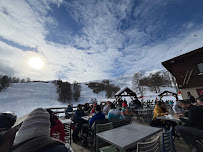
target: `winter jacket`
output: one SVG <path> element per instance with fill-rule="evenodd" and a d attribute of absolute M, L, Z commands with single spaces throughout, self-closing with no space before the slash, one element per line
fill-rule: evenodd
<path fill-rule="evenodd" d="M 133 115 L 133 114 L 132 110 L 128 107 L 126 107 L 122 109 L 121 112 L 122 114 L 127 115 Z"/>
<path fill-rule="evenodd" d="M 203 113 L 203 108 L 199 106 L 195 106 L 191 105 L 188 110 L 188 120 L 181 119 L 183 122 L 184 120 L 185 126 L 188 126 L 193 127 L 198 129 L 203 130 L 203 121 L 202 117 Z"/>
<path fill-rule="evenodd" d="M 91 127 L 93 123 L 97 120 L 104 120 L 105 119 L 105 115 L 101 112 L 98 112 L 100 113 L 95 113 L 97 114 L 93 115 L 89 121 L 89 124 Z"/>
<path fill-rule="evenodd" d="M 9 151 L 12 152 L 60 152 L 71 152 L 70 150 L 66 148 L 64 143 L 54 139 L 50 137 L 45 136 L 42 136 L 38 137 L 32 138 L 23 142 L 18 145 L 16 145 Z"/>
<path fill-rule="evenodd" d="M 73 110 L 74 109 L 70 106 L 69 106 L 66 111 L 67 112 L 72 112 Z"/>
<path fill-rule="evenodd" d="M 107 119 L 108 117 L 109 121 L 112 121 L 114 119 L 125 119 L 125 117 L 121 112 L 120 110 L 116 109 L 111 109 L 108 114 Z"/>
<path fill-rule="evenodd" d="M 108 115 L 108 113 L 110 110 L 110 108 L 108 104 L 106 105 L 105 105 L 103 109 L 103 113 L 106 115 Z"/>
<path fill-rule="evenodd" d="M 81 117 L 85 115 L 83 110 L 76 110 L 74 116 L 74 120 L 77 120 L 75 121 L 80 120 L 83 119 Z"/>
<path fill-rule="evenodd" d="M 66 134 L 64 130 L 64 127 L 60 120 L 55 120 L 55 125 L 51 127 L 50 136 L 53 137 L 54 137 L 54 133 L 59 133 L 59 139 L 64 142 L 65 142 L 64 136 L 65 138 Z"/>
<path fill-rule="evenodd" d="M 160 108 L 160 106 L 159 105 L 155 105 L 154 112 L 153 110 L 154 115 L 153 113 L 153 119 L 159 116 L 164 116 L 165 114 L 164 110 Z"/>

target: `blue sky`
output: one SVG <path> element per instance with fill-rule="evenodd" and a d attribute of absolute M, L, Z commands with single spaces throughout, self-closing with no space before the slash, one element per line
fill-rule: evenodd
<path fill-rule="evenodd" d="M 176 56 L 198 48 L 203 47 L 203 12 L 202 8 L 203 4 L 203 0 L 196 0 L 192 1 L 188 0 L 158 0 L 154 1 L 144 0 L 38 0 L 20 0 L 16 1 L 8 0 L 1 0 L 0 5 L 0 74 L 6 74 L 26 78 L 46 80 L 60 79 L 67 80 L 71 82 L 76 81 L 83 82 L 92 80 L 105 79 L 133 73 L 141 71 L 152 71 L 165 68 L 161 64 L 161 62 Z M 37 70 L 31 68 L 28 64 L 29 59 L 33 57 L 40 57 L 44 63 L 43 69 Z"/>

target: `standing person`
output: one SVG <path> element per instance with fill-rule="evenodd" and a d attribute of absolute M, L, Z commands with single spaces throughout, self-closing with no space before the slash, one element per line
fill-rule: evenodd
<path fill-rule="evenodd" d="M 50 119 L 51 127 L 50 136 L 57 139 L 58 138 L 54 135 L 56 134 L 60 134 L 58 135 L 60 140 L 64 142 L 65 142 L 65 137 L 66 135 L 63 124 L 61 122 L 55 114 L 49 109 L 47 109 L 47 110 L 50 115 Z"/>
<path fill-rule="evenodd" d="M 190 100 L 193 105 L 195 102 L 196 102 L 194 96 L 192 96 L 190 92 L 187 92 L 188 97 L 186 98 Z"/>
<path fill-rule="evenodd" d="M 109 120 L 110 121 L 116 120 L 125 119 L 125 117 L 121 112 L 120 110 L 116 109 L 115 105 L 113 104 L 111 104 L 111 107 L 107 117 Z"/>
<path fill-rule="evenodd" d="M 202 117 L 203 115 L 203 111 L 202 107 L 198 106 L 193 106 L 190 101 L 191 100 L 181 100 L 179 104 L 183 109 L 188 110 L 188 118 L 187 120 L 183 119 L 180 119 L 186 124 L 183 126 L 176 126 L 175 128 L 176 130 L 188 145 L 195 151 L 199 152 L 202 150 L 200 150 L 197 142 L 195 141 L 198 139 L 199 139 L 203 140 L 203 121 Z"/>
<path fill-rule="evenodd" d="M 38 108 L 34 110 L 33 110 L 26 119 L 23 123 L 16 135 L 14 142 L 14 145 L 10 151 L 11 152 L 70 152 L 70 150 L 66 148 L 65 143 L 59 140 L 54 139 L 50 137 L 50 126 L 51 126 L 49 113 L 44 109 L 42 108 Z"/>
<path fill-rule="evenodd" d="M 106 115 L 108 115 L 108 113 L 110 110 L 111 102 L 108 101 L 106 105 L 105 105 L 103 109 L 103 113 Z"/>

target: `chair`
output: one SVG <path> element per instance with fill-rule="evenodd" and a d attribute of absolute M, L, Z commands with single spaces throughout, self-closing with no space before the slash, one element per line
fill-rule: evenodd
<path fill-rule="evenodd" d="M 118 151 L 116 147 L 112 146 L 113 145 L 107 146 L 107 145 L 104 141 L 100 139 L 96 136 L 96 147 L 95 145 L 96 149 L 96 152 L 100 151 L 101 152 L 116 152 Z M 100 124 L 96 124 L 96 133 L 102 132 L 105 131 L 112 129 L 113 129 L 113 125 L 111 121 L 110 123 Z"/>
<path fill-rule="evenodd" d="M 162 151 L 165 152 L 176 152 L 173 139 L 172 134 L 172 127 L 170 127 L 170 130 L 163 133 L 162 136 Z"/>
<path fill-rule="evenodd" d="M 159 152 L 160 151 L 159 146 L 159 140 L 160 136 L 157 136 L 154 140 L 147 142 L 141 142 L 137 143 L 137 152 Z"/>
<path fill-rule="evenodd" d="M 122 126 L 122 120 L 119 118 L 112 118 L 111 120 L 113 127 L 114 128 L 118 128 L 118 127 Z"/>
<path fill-rule="evenodd" d="M 71 146 L 71 124 L 69 123 L 64 123 L 66 124 L 62 124 L 64 125 L 64 129 L 66 134 L 65 139 L 65 143 L 69 143 Z"/>

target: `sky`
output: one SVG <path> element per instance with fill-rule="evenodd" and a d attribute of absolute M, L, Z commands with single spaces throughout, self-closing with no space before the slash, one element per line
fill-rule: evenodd
<path fill-rule="evenodd" d="M 161 64 L 161 62 L 201 47 L 203 47 L 203 0 L 156 0 L 152 1 L 148 0 L 36 0 L 0 0 L 0 74 L 25 78 L 29 77 L 33 80 L 53 80 L 60 79 L 71 82 L 75 81 L 80 82 L 85 82 L 95 80 L 108 79 L 138 72 L 143 72 L 156 71 L 164 68 Z M 29 63 L 30 59 L 35 57 L 39 58 L 43 63 L 43 68 L 33 68 Z M 35 67 L 39 63 L 33 63 Z"/>

